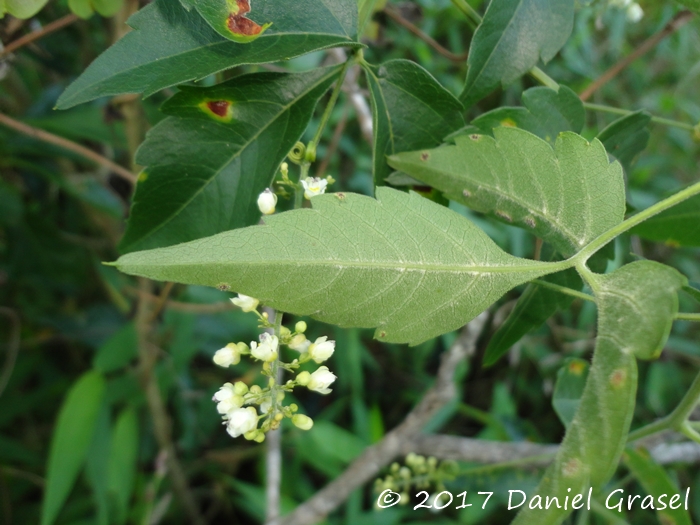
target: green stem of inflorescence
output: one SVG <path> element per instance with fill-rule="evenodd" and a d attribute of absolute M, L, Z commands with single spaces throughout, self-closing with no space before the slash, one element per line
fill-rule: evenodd
<path fill-rule="evenodd" d="M 599 111 L 624 116 L 630 115 L 635 112 L 629 110 L 603 105 L 591 103 L 584 103 L 585 108 L 594 111 Z M 675 127 L 681 129 L 692 132 L 696 129 L 694 126 L 690 124 L 670 119 L 652 116 L 651 121 L 655 123 L 671 127 Z"/>
<path fill-rule="evenodd" d="M 270 365 L 270 376 L 274 381 L 270 391 L 272 407 L 272 414 L 277 414 L 277 409 L 279 402 L 277 398 L 279 391 L 279 386 L 280 376 L 279 372 L 280 364 L 280 358 L 279 354 L 280 350 L 278 346 L 278 356 Z M 273 310 L 275 316 L 274 325 L 274 334 L 279 340 L 281 337 L 281 330 L 283 318 L 283 313 L 277 310 Z"/>

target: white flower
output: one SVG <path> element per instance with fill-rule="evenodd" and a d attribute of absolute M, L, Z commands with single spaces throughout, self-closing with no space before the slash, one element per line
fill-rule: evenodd
<path fill-rule="evenodd" d="M 267 188 L 260 194 L 257 201 L 258 207 L 263 215 L 270 215 L 275 213 L 275 207 L 277 203 L 277 196 L 272 192 L 270 188 Z"/>
<path fill-rule="evenodd" d="M 309 389 L 322 394 L 327 394 L 332 391 L 328 387 L 334 382 L 337 377 L 325 366 L 322 366 L 310 375 L 310 377 L 307 386 Z"/>
<path fill-rule="evenodd" d="M 236 409 L 242 407 L 244 402 L 243 398 L 236 392 L 236 388 L 230 383 L 226 383 L 213 395 L 213 400 L 218 402 L 217 405 L 217 410 L 220 414 L 225 415 Z"/>
<path fill-rule="evenodd" d="M 302 334 L 296 334 L 289 343 L 288 347 L 301 353 L 305 353 L 308 349 L 312 343 Z"/>
<path fill-rule="evenodd" d="M 630 5 L 627 8 L 626 16 L 628 21 L 632 23 L 637 23 L 643 18 L 644 14 L 643 10 L 639 4 L 635 2 Z"/>
<path fill-rule="evenodd" d="M 270 397 L 268 397 L 261 403 L 260 404 L 260 410 L 261 414 L 267 414 L 267 413 L 270 409 L 272 405 L 272 401 Z"/>
<path fill-rule="evenodd" d="M 260 337 L 260 345 L 253 341 L 251 344 L 251 354 L 257 359 L 268 362 L 274 361 L 277 357 L 277 353 L 279 342 L 278 337 L 264 332 Z"/>
<path fill-rule="evenodd" d="M 317 363 L 321 363 L 327 360 L 333 355 L 335 348 L 335 341 L 332 340 L 328 341 L 326 336 L 317 338 L 315 342 L 308 347 L 308 352 L 312 359 Z"/>
<path fill-rule="evenodd" d="M 216 351 L 213 357 L 213 362 L 218 366 L 226 368 L 232 365 L 235 365 L 239 363 L 241 358 L 241 354 L 237 345 L 233 343 L 230 343 L 223 348 Z"/>
<path fill-rule="evenodd" d="M 244 295 L 239 293 L 237 298 L 232 298 L 231 301 L 233 304 L 241 308 L 243 312 L 250 312 L 256 309 L 259 303 L 258 299 Z"/>
<path fill-rule="evenodd" d="M 304 191 L 304 195 L 306 199 L 310 199 L 314 196 L 319 195 L 324 193 L 329 182 L 325 179 L 321 179 L 317 178 L 307 177 L 306 179 L 301 181 Z"/>
<path fill-rule="evenodd" d="M 292 423 L 299 428 L 303 430 L 310 430 L 313 426 L 313 420 L 309 417 L 305 415 L 301 414 L 297 414 L 292 417 Z"/>
<path fill-rule="evenodd" d="M 252 431 L 257 428 L 258 416 L 255 408 L 251 407 L 239 408 L 229 413 L 229 418 L 226 425 L 227 432 L 234 438 Z"/>

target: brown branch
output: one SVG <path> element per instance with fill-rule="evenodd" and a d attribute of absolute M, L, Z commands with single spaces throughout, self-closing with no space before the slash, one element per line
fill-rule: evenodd
<path fill-rule="evenodd" d="M 270 525 L 308 525 L 318 522 L 344 502 L 352 491 L 377 476 L 381 469 L 404 451 L 405 443 L 414 439 L 428 421 L 456 395 L 456 388 L 454 382 L 454 372 L 460 362 L 473 353 L 478 339 L 486 322 L 487 314 L 485 312 L 470 322 L 449 350 L 444 354 L 435 384 L 425 395 L 419 403 L 407 416 L 401 424 L 390 432 L 379 442 L 365 450 L 363 454 L 352 463 L 345 472 L 287 516 L 274 521 Z"/>
<path fill-rule="evenodd" d="M 204 304 L 188 303 L 172 300 L 165 300 L 165 308 L 185 313 L 198 314 L 215 314 L 232 310 L 236 308 L 231 302 L 225 302 L 209 304 Z M 128 286 L 123 289 L 127 294 L 141 298 L 150 303 L 159 303 L 160 297 L 150 293 L 145 293 L 141 290 Z"/>
<path fill-rule="evenodd" d="M 647 39 L 629 55 L 623 58 L 604 73 L 581 92 L 580 97 L 581 101 L 587 101 L 591 96 L 619 74 L 631 64 L 639 58 L 643 56 L 650 51 L 664 39 L 672 34 L 681 28 L 689 22 L 693 16 L 692 12 L 685 10 L 680 12 L 659 32 Z"/>
<path fill-rule="evenodd" d="M 147 300 L 141 299 L 138 304 L 135 321 L 138 338 L 139 368 L 139 378 L 141 386 L 145 393 L 147 403 L 153 422 L 154 435 L 167 463 L 168 473 L 173 485 L 173 489 L 189 518 L 189 522 L 195 525 L 204 525 L 204 521 L 200 514 L 197 504 L 192 493 L 185 473 L 177 457 L 176 450 L 172 437 L 172 424 L 163 399 L 155 372 L 155 367 L 158 357 L 158 349 L 151 343 L 150 338 L 152 329 L 150 322 L 152 311 Z M 139 279 L 139 286 L 142 297 L 150 295 L 151 283 L 145 279 Z"/>
<path fill-rule="evenodd" d="M 436 51 L 443 56 L 454 62 L 463 62 L 467 60 L 469 53 L 467 52 L 459 54 L 456 54 L 447 49 L 408 20 L 403 17 L 398 10 L 389 5 L 384 8 L 384 12 L 393 20 L 400 25 L 408 30 L 417 37 L 426 43 Z"/>
<path fill-rule="evenodd" d="M 117 175 L 135 185 L 137 178 L 132 172 L 99 154 L 77 143 L 37 128 L 28 125 L 14 119 L 4 114 L 0 113 L 0 124 L 4 125 L 21 133 L 41 141 L 52 144 L 73 152 L 83 157 L 109 169 Z"/>
<path fill-rule="evenodd" d="M 27 34 L 13 41 L 6 46 L 4 50 L 0 50 L 0 58 L 6 56 L 22 47 L 27 45 L 40 39 L 79 20 L 78 16 L 74 14 L 70 14 L 48 24 L 40 29 Z"/>
<path fill-rule="evenodd" d="M 12 325 L 7 346 L 7 354 L 0 379 L 0 397 L 10 380 L 18 354 L 20 346 L 20 321 L 19 317 L 14 310 L 6 307 L 0 307 L 0 314 L 8 318 Z"/>
<path fill-rule="evenodd" d="M 158 317 L 164 308 L 167 302 L 167 300 L 174 286 L 174 282 L 167 282 L 161 291 L 157 301 L 149 319 L 149 323 L 154 322 Z"/>

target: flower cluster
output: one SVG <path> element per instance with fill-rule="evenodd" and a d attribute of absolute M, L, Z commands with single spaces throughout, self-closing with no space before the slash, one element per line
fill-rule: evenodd
<path fill-rule="evenodd" d="M 421 489 L 429 489 L 433 486 L 437 494 L 445 490 L 444 482 L 455 480 L 458 473 L 457 463 L 450 461 L 439 462 L 435 457 L 425 457 L 411 452 L 406 458 L 404 467 L 394 462 L 390 468 L 390 473 L 383 479 L 376 479 L 374 489 L 378 494 L 387 489 L 401 494 L 401 504 L 406 504 L 410 499 L 410 488 Z"/>
<path fill-rule="evenodd" d="M 307 430 L 313 427 L 313 420 L 307 416 L 299 413 L 297 404 L 284 405 L 285 394 L 298 386 L 323 394 L 331 393 L 330 387 L 337 377 L 324 365 L 312 372 L 298 370 L 302 365 L 312 362 L 320 364 L 329 359 L 335 351 L 335 342 L 323 336 L 312 342 L 305 337 L 307 327 L 304 321 L 296 323 L 294 332 L 281 325 L 272 325 L 265 313 L 261 314 L 257 311 L 259 300 L 238 293 L 231 301 L 245 312 L 253 312 L 259 317 L 261 328 L 276 328 L 275 333 L 263 332 L 257 341 L 252 341 L 249 345 L 243 342 L 230 343 L 216 352 L 213 358 L 214 364 L 225 368 L 239 364 L 244 355 L 262 363 L 262 372 L 268 379 L 265 389 L 257 385 L 249 387 L 243 382 L 225 383 L 213 397 L 228 432 L 234 438 L 243 435 L 247 440 L 264 441 L 266 432 L 279 428 L 282 420 L 288 418 L 300 429 Z M 300 354 L 288 364 L 280 360 L 280 349 L 283 345 Z M 297 376 L 283 383 L 277 381 L 279 371 L 285 371 Z"/>
<path fill-rule="evenodd" d="M 258 197 L 257 203 L 259 209 L 263 215 L 270 215 L 275 213 L 278 199 L 276 194 L 287 197 L 291 196 L 284 188 L 289 187 L 295 192 L 303 192 L 304 197 L 308 200 L 315 196 L 324 194 L 330 184 L 335 183 L 335 179 L 331 176 L 326 176 L 325 178 L 313 177 L 307 177 L 301 178 L 298 182 L 293 182 L 289 177 L 289 165 L 285 162 L 280 165 L 281 180 L 276 181 L 277 186 L 277 194 L 271 188 L 265 189 Z"/>

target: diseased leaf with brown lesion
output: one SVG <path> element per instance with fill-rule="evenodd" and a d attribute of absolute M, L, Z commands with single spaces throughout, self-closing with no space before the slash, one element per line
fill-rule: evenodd
<path fill-rule="evenodd" d="M 238 43 L 249 43 L 258 38 L 273 23 L 268 21 L 262 25 L 249 17 L 253 9 L 250 0 L 199 0 L 195 5 L 197 10 L 208 23 L 221 35 Z"/>
<path fill-rule="evenodd" d="M 251 9 L 249 0 L 235 0 L 229 3 L 233 9 L 229 15 L 227 25 L 232 34 L 239 37 L 256 37 L 263 31 L 265 27 L 269 27 L 270 23 L 263 27 L 258 24 L 244 15 L 250 13 Z"/>

